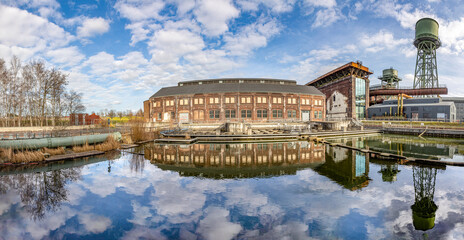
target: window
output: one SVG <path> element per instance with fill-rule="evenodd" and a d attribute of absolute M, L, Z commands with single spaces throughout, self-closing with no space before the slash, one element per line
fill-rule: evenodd
<path fill-rule="evenodd" d="M 289 110 L 287 111 L 288 115 L 288 118 L 296 118 L 296 110 Z"/>
<path fill-rule="evenodd" d="M 322 119 L 323 118 L 322 113 L 322 111 L 319 111 L 319 118 Z"/>
<path fill-rule="evenodd" d="M 318 118 L 318 111 L 314 111 L 314 118 Z"/>
<path fill-rule="evenodd" d="M 282 110 L 273 110 L 273 118 L 282 118 Z"/>
<path fill-rule="evenodd" d="M 257 103 L 267 103 L 267 97 L 257 97 Z"/>
<path fill-rule="evenodd" d="M 293 98 L 292 100 L 292 104 L 296 104 L 296 98 Z"/>
<path fill-rule="evenodd" d="M 194 102 L 195 105 L 199 104 L 203 104 L 203 98 L 196 98 L 195 97 Z"/>
<path fill-rule="evenodd" d="M 200 119 L 204 119 L 204 111 L 202 110 L 195 110 L 194 113 L 194 119 L 196 120 Z"/>
<path fill-rule="evenodd" d="M 265 109 L 261 109 L 263 110 L 257 110 L 257 118 L 267 118 L 267 110 Z"/>
<path fill-rule="evenodd" d="M 252 114 L 251 115 L 251 110 L 241 110 L 241 117 L 244 118 L 251 118 Z"/>
<path fill-rule="evenodd" d="M 189 100 L 187 99 L 180 99 L 179 104 L 182 105 L 188 105 L 189 104 Z"/>
<path fill-rule="evenodd" d="M 365 84 L 366 86 L 365 80 L 360 78 L 356 78 L 355 85 L 355 95 L 356 115 L 359 120 L 365 117 L 366 88 Z"/>
<path fill-rule="evenodd" d="M 210 101 L 209 103 L 212 104 L 219 104 L 219 98 L 212 98 L 211 96 Z"/>
<path fill-rule="evenodd" d="M 241 97 L 241 103 L 246 103 L 246 98 L 245 97 Z"/>
<path fill-rule="evenodd" d="M 171 119 L 173 119 L 174 120 L 176 116 L 175 112 L 171 112 Z"/>
<path fill-rule="evenodd" d="M 225 118 L 234 118 L 236 117 L 236 113 L 235 110 L 225 110 Z"/>
<path fill-rule="evenodd" d="M 162 113 L 158 113 L 158 120 L 162 120 Z"/>
<path fill-rule="evenodd" d="M 218 119 L 220 115 L 220 111 L 218 110 L 211 110 L 209 111 L 210 119 L 214 119 L 214 118 Z"/>
<path fill-rule="evenodd" d="M 247 97 L 246 101 L 248 102 L 246 103 L 251 103 L 251 97 Z"/>
<path fill-rule="evenodd" d="M 226 96 L 225 101 L 226 104 L 231 103 L 235 103 L 235 97 L 227 97 Z"/>

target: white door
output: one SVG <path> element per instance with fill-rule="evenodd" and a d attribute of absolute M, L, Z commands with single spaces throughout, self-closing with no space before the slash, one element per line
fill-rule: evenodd
<path fill-rule="evenodd" d="M 301 115 L 302 113 L 302 121 L 310 121 L 310 111 L 302 111 Z"/>
<path fill-rule="evenodd" d="M 189 113 L 179 113 L 179 122 L 188 122 L 189 120 Z"/>

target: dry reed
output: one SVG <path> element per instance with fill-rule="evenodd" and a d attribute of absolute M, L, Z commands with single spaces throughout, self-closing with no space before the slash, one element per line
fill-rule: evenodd
<path fill-rule="evenodd" d="M 14 150 L 10 148 L 8 149 L 1 149 L 0 152 L 0 158 L 3 162 L 16 163 L 20 163 L 39 162 L 45 160 L 44 154 L 40 151 L 22 151 L 14 152 Z"/>
<path fill-rule="evenodd" d="M 148 140 L 149 137 L 143 126 L 144 124 L 143 120 L 138 119 L 134 119 L 129 121 L 130 125 L 131 125 L 130 132 L 131 141 L 134 142 L 138 142 L 146 140 Z"/>
<path fill-rule="evenodd" d="M 51 149 L 47 148 L 43 148 L 43 152 L 46 153 L 50 154 L 51 156 L 56 155 L 60 155 L 65 154 L 65 149 L 62 147 L 58 147 L 60 148 Z"/>
<path fill-rule="evenodd" d="M 106 152 L 111 150 L 118 149 L 120 146 L 119 142 L 115 140 L 112 136 L 109 136 L 104 143 L 99 144 L 95 145 L 90 145 L 87 143 L 82 146 L 75 146 L 72 148 L 73 152 L 86 152 L 94 150 L 102 151 Z"/>

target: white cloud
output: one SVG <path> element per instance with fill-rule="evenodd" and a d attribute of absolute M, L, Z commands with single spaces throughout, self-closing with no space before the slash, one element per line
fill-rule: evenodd
<path fill-rule="evenodd" d="M 47 51 L 45 55 L 52 58 L 52 62 L 65 66 L 72 66 L 77 64 L 81 62 L 85 57 L 76 46 L 72 46 L 70 47 L 60 48 L 48 51 Z"/>
<path fill-rule="evenodd" d="M 107 32 L 110 28 L 109 21 L 100 17 L 96 18 L 88 18 L 83 21 L 82 26 L 78 27 L 77 29 L 77 33 L 78 37 L 83 38 L 94 37 L 92 36 L 100 35 Z"/>
<path fill-rule="evenodd" d="M 8 57 L 14 54 L 25 60 L 47 49 L 51 49 L 65 46 L 75 38 L 72 35 L 68 33 L 60 27 L 44 18 L 32 14 L 26 11 L 11 7 L 0 5 L 0 54 L 5 57 Z"/>
<path fill-rule="evenodd" d="M 260 5 L 262 5 L 268 8 L 273 12 L 278 13 L 288 12 L 292 10 L 296 1 L 294 0 L 238 0 L 237 3 L 243 10 L 248 11 L 256 11 L 258 10 Z"/>
<path fill-rule="evenodd" d="M 206 215 L 204 219 L 200 220 L 198 230 L 199 233 L 205 237 L 205 239 L 211 240 L 218 239 L 231 239 L 235 237 L 243 228 L 238 224 L 230 222 L 227 219 L 229 212 L 225 209 L 217 207 L 208 207 L 205 211 Z"/>
<path fill-rule="evenodd" d="M 149 19 L 161 19 L 159 12 L 165 7 L 165 3 L 161 0 L 118 0 L 115 6 L 116 10 L 124 17 L 132 21 L 137 21 Z"/>
<path fill-rule="evenodd" d="M 326 8 L 328 9 L 323 9 L 318 11 L 316 14 L 316 18 L 313 24 L 312 25 L 313 28 L 321 27 L 325 27 L 330 25 L 342 18 L 340 13 L 334 8 Z"/>
<path fill-rule="evenodd" d="M 201 36 L 187 30 L 167 30 L 163 29 L 155 33 L 152 39 L 149 43 L 149 46 L 152 47 L 151 53 L 155 62 L 160 64 L 177 62 L 179 58 L 187 54 L 196 52 L 202 50 L 205 46 L 203 40 Z"/>
<path fill-rule="evenodd" d="M 464 52 L 464 16 L 458 20 L 447 22 L 442 23 L 439 28 L 439 36 L 441 40 L 442 44 L 440 51 L 444 53 L 449 54 L 462 55 Z"/>
<path fill-rule="evenodd" d="M 308 5 L 309 6 L 319 7 L 332 8 L 336 6 L 337 4 L 335 0 L 326 0 L 322 1 L 318 0 L 303 0 L 304 4 Z"/>
<path fill-rule="evenodd" d="M 238 17 L 240 12 L 233 4 L 230 0 L 200 0 L 197 7 L 194 11 L 197 19 L 205 28 L 204 33 L 209 36 L 217 36 L 222 34 L 228 31 L 228 22 L 232 19 Z"/>
<path fill-rule="evenodd" d="M 228 54 L 234 56 L 248 56 L 254 50 L 258 48 L 265 47 L 271 37 L 279 33 L 280 29 L 279 25 L 275 19 L 271 19 L 261 18 L 256 22 L 246 26 L 241 29 L 238 33 L 234 34 L 229 34 L 224 36 L 225 45 L 224 48 L 228 50 Z"/>
<path fill-rule="evenodd" d="M 363 46 L 367 52 L 371 52 L 374 53 L 385 50 L 397 49 L 399 47 L 404 45 L 411 44 L 411 40 L 409 39 L 395 39 L 392 33 L 385 30 L 380 30 L 380 31 L 373 35 L 362 34 L 360 38 L 360 42 L 361 46 Z"/>

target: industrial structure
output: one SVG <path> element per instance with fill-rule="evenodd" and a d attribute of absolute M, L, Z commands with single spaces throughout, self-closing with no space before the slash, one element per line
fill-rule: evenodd
<path fill-rule="evenodd" d="M 384 89 L 396 89 L 399 87 L 399 83 L 402 79 L 398 77 L 398 71 L 395 69 L 391 68 L 383 70 L 383 75 L 379 77 L 378 77 L 381 81 L 381 88 Z"/>
<path fill-rule="evenodd" d="M 442 101 L 445 102 L 453 102 L 455 106 L 456 110 L 456 120 L 463 122 L 464 120 L 464 97 L 442 97 Z"/>
<path fill-rule="evenodd" d="M 296 81 L 290 80 L 255 78 L 225 78 L 221 79 L 200 80 L 179 82 L 178 86 L 162 88 L 147 100 L 144 104 L 144 117 L 147 122 L 182 123 L 214 123 L 237 122 L 288 122 L 311 121 L 315 120 L 322 121 L 325 116 L 325 96 L 313 86 L 297 85 Z"/>
<path fill-rule="evenodd" d="M 383 103 L 370 106 L 368 113 L 368 118 L 383 118 L 391 116 L 400 116 L 408 119 L 417 120 L 431 120 L 456 121 L 456 110 L 455 106 L 453 102 L 446 102 L 439 98 L 416 98 L 414 99 L 407 99 L 403 100 L 403 104 L 398 104 L 398 100 L 385 100 Z"/>
<path fill-rule="evenodd" d="M 415 31 L 415 36 L 414 45 L 417 49 L 417 53 L 415 73 L 414 80 L 414 89 L 423 88 L 438 88 L 439 86 L 437 68 L 436 51 L 440 46 L 441 44 L 438 34 L 439 25 L 437 21 L 433 19 L 429 18 L 423 18 L 416 22 Z"/>
<path fill-rule="evenodd" d="M 369 84 L 370 82 L 368 77 L 372 74 L 367 67 L 363 66 L 361 62 L 350 62 L 342 66 L 329 72 L 306 84 L 306 85 L 315 87 L 325 94 L 326 98 L 327 120 L 350 119 L 362 119 L 366 117 L 366 111 L 369 105 Z"/>

